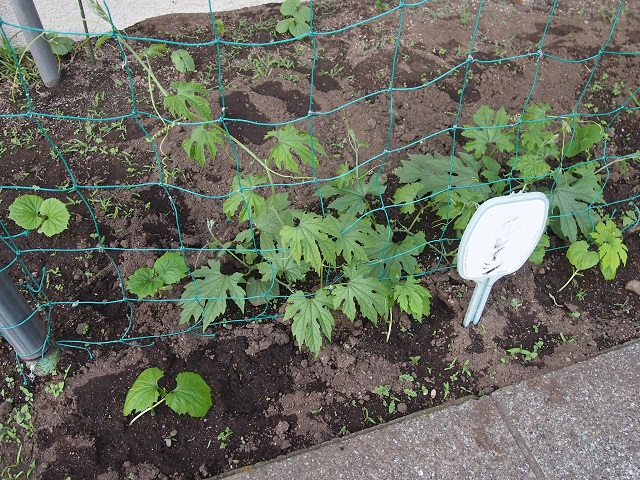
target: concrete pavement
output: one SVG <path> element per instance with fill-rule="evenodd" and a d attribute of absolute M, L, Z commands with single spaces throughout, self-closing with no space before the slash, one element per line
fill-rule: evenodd
<path fill-rule="evenodd" d="M 640 480 L 640 367 L 640 341 L 635 341 L 604 353 L 594 358 L 499 390 L 479 399 L 471 398 L 454 405 L 423 412 L 297 453 L 217 477 L 230 480 L 313 479 L 351 480 L 374 479 L 489 479 L 493 480 L 540 479 Z"/>

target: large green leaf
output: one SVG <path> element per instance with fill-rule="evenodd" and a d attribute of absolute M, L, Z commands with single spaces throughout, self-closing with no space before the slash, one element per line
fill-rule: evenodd
<path fill-rule="evenodd" d="M 245 299 L 245 290 L 239 285 L 245 283 L 242 273 L 236 272 L 230 275 L 226 275 L 220 272 L 220 262 L 216 260 L 209 260 L 208 266 L 204 266 L 193 272 L 194 281 L 187 285 L 181 297 L 179 304 L 182 308 L 180 319 L 180 325 L 187 322 L 192 318 L 197 321 L 202 316 L 203 330 L 227 310 L 227 300 L 232 299 L 244 313 Z"/>
<path fill-rule="evenodd" d="M 339 284 L 333 287 L 332 292 L 334 298 L 333 307 L 337 310 L 341 310 L 349 319 L 354 320 L 358 312 L 375 324 L 377 324 L 378 318 L 387 315 L 389 307 L 388 303 L 389 291 L 387 286 L 375 277 L 371 276 L 371 268 L 362 266 L 352 265 L 348 265 L 345 269 L 345 275 L 348 280 L 346 283 Z"/>
<path fill-rule="evenodd" d="M 496 149 L 503 152 L 511 152 L 515 150 L 514 135 L 511 127 L 508 127 L 509 117 L 504 108 L 502 106 L 497 112 L 483 104 L 474 114 L 473 119 L 476 125 L 465 125 L 461 136 L 472 139 L 465 145 L 465 149 L 470 152 L 473 151 L 478 159 L 486 153 L 488 146 L 495 145 Z"/>
<path fill-rule="evenodd" d="M 197 162 L 200 166 L 204 166 L 206 162 L 206 152 L 208 152 L 212 160 L 215 160 L 218 146 L 224 143 L 224 137 L 221 131 L 215 127 L 207 129 L 204 125 L 200 125 L 192 131 L 191 135 L 182 142 L 182 147 L 189 159 Z"/>
<path fill-rule="evenodd" d="M 157 259 L 154 264 L 154 269 L 158 276 L 164 283 L 166 285 L 170 285 L 179 281 L 185 277 L 188 270 L 188 268 L 181 254 L 177 252 L 167 252 Z"/>
<path fill-rule="evenodd" d="M 444 156 L 437 152 L 433 154 L 417 155 L 409 155 L 409 160 L 402 160 L 402 166 L 395 170 L 401 184 L 409 184 L 417 182 L 424 188 L 413 195 L 416 199 L 429 193 L 436 194 L 453 187 L 465 187 L 474 186 L 482 183 L 480 179 L 480 172 L 484 165 L 481 161 L 475 160 L 471 155 L 461 152 L 458 157 Z"/>
<path fill-rule="evenodd" d="M 160 397 L 160 392 L 158 382 L 164 375 L 163 371 L 155 367 L 151 367 L 141 372 L 129 390 L 126 396 L 123 410 L 123 414 L 127 416 L 133 412 L 141 412 L 151 407 L 157 402 Z"/>
<path fill-rule="evenodd" d="M 307 132 L 295 129 L 290 123 L 279 130 L 270 131 L 265 135 L 264 139 L 275 138 L 277 142 L 270 150 L 269 157 L 279 169 L 284 168 L 296 173 L 300 173 L 299 166 L 294 155 L 298 157 L 303 164 L 311 166 L 312 164 L 319 165 L 318 154 L 326 156 L 326 152 L 316 137 L 312 138 Z M 313 143 L 314 156 L 312 154 L 311 147 Z"/>
<path fill-rule="evenodd" d="M 164 285 L 163 280 L 157 276 L 156 272 L 153 268 L 143 267 L 136 270 L 127 280 L 127 287 L 132 293 L 136 294 L 140 299 L 148 296 L 154 296 Z"/>
<path fill-rule="evenodd" d="M 550 224 L 556 234 L 572 243 L 576 242 L 579 230 L 586 237 L 600 220 L 600 216 L 595 209 L 589 207 L 593 205 L 603 204 L 601 181 L 600 175 L 595 173 L 596 163 L 589 163 L 558 173 L 556 179 L 556 184 L 550 196 L 550 213 L 556 217 L 551 219 Z"/>
<path fill-rule="evenodd" d="M 372 237 L 374 232 L 371 221 L 367 218 L 357 220 L 354 216 L 346 214 L 339 217 L 336 221 L 336 229 L 340 232 L 335 241 L 336 251 L 337 255 L 341 255 L 348 265 L 352 262 L 366 263 L 369 259 L 365 249 L 374 246 L 374 241 Z"/>
<path fill-rule="evenodd" d="M 366 213 L 370 208 L 367 197 L 380 195 L 385 192 L 386 187 L 377 180 L 371 177 L 368 183 L 366 178 L 362 177 L 351 184 L 344 186 L 337 186 L 333 182 L 325 184 L 321 187 L 319 192 L 322 197 L 329 198 L 335 196 L 339 196 L 329 204 L 329 208 L 336 210 L 340 214 L 348 213 L 346 214 L 357 216 Z"/>
<path fill-rule="evenodd" d="M 414 277 L 408 277 L 403 281 L 394 283 L 393 288 L 393 298 L 398 304 L 401 310 L 409 314 L 417 321 L 421 323 L 424 317 L 430 315 L 431 297 L 431 293 L 427 288 L 421 285 L 419 280 Z"/>
<path fill-rule="evenodd" d="M 264 197 L 259 193 L 260 191 L 256 187 L 267 183 L 267 178 L 263 175 L 249 174 L 242 178 L 235 176 L 232 183 L 230 196 L 223 202 L 223 212 L 229 218 L 233 217 L 236 213 L 239 207 L 241 207 L 239 217 L 240 222 L 248 220 L 261 212 L 266 204 Z"/>
<path fill-rule="evenodd" d="M 204 417 L 212 405 L 211 392 L 210 388 L 200 375 L 192 372 L 182 372 L 177 375 L 176 379 L 177 387 L 166 395 L 166 404 L 177 413 L 181 415 L 186 413 L 193 417 Z"/>
<path fill-rule="evenodd" d="M 287 192 L 281 192 L 270 196 L 266 201 L 263 208 L 256 209 L 252 219 L 255 227 L 260 230 L 261 241 L 267 237 L 273 242 L 279 238 L 280 230 L 284 225 L 293 225 L 293 215 L 295 211 L 290 208 L 290 204 Z M 270 247 L 261 246 L 262 249 Z"/>
<path fill-rule="evenodd" d="M 247 299 L 252 305 L 257 306 L 265 305 L 268 302 L 278 297 L 280 293 L 279 283 L 275 279 L 269 280 L 264 280 L 251 277 L 247 281 L 246 289 Z"/>
<path fill-rule="evenodd" d="M 273 243 L 271 239 L 261 237 L 261 253 L 265 261 L 258 264 L 257 268 L 262 277 L 262 281 L 271 283 L 276 278 L 280 278 L 284 277 L 290 282 L 304 280 L 306 274 L 310 269 L 309 264 L 305 262 L 297 263 L 287 249 L 282 248 L 278 245 Z"/>
<path fill-rule="evenodd" d="M 325 290 L 321 290 L 311 297 L 305 297 L 304 292 L 298 291 L 290 296 L 285 311 L 285 320 L 293 319 L 292 328 L 292 332 L 298 343 L 300 350 L 305 344 L 317 358 L 322 346 L 322 333 L 330 342 L 334 323 L 334 319 L 330 310 L 332 303 Z"/>
<path fill-rule="evenodd" d="M 201 84 L 193 82 L 173 82 L 171 86 L 176 90 L 176 94 L 172 95 L 167 95 L 164 99 L 164 105 L 176 119 L 186 118 L 193 121 L 207 121 L 211 120 L 211 108 L 207 96 L 206 88 Z"/>
<path fill-rule="evenodd" d="M 336 249 L 335 244 L 329 235 L 336 237 L 339 233 L 333 224 L 329 221 L 313 213 L 297 213 L 298 222 L 298 226 L 284 226 L 281 230 L 281 239 L 283 247 L 288 247 L 292 256 L 299 265 L 304 260 L 309 264 L 314 271 L 321 273 L 324 263 L 335 265 L 336 261 Z"/>
<path fill-rule="evenodd" d="M 373 275 L 379 278 L 395 278 L 403 275 L 403 271 L 410 276 L 416 273 L 418 264 L 416 257 L 423 251 L 426 244 L 426 238 L 424 232 L 420 231 L 415 234 L 407 234 L 402 241 L 394 242 L 392 237 L 393 231 L 382 225 L 376 223 L 374 232 L 372 235 L 372 246 L 365 249 L 368 257 L 372 262 L 376 262 L 375 269 Z"/>

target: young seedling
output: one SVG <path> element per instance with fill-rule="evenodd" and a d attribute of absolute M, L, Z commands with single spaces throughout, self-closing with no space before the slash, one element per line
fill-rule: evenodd
<path fill-rule="evenodd" d="M 192 417 L 204 417 L 212 405 L 211 390 L 199 374 L 188 372 L 179 373 L 176 378 L 176 388 L 168 391 L 158 385 L 158 381 L 164 376 L 164 372 L 156 367 L 152 367 L 143 371 L 137 378 L 127 393 L 123 409 L 123 415 L 127 416 L 134 412 L 139 412 L 130 422 L 129 427 L 139 418 L 146 413 L 153 410 L 164 402 L 175 412 L 180 415 L 187 413 Z"/>
<path fill-rule="evenodd" d="M 44 199 L 37 195 L 28 194 L 18 197 L 14 201 L 9 207 L 9 218 L 21 227 L 27 230 L 39 229 L 37 231 L 49 237 L 60 233 L 67 229 L 70 215 L 65 204 L 58 199 L 52 198 Z"/>
<path fill-rule="evenodd" d="M 160 290 L 166 290 L 186 276 L 188 269 L 180 253 L 174 252 L 167 252 L 155 261 L 153 268 L 144 267 L 137 270 L 129 278 L 127 282 L 127 288 L 133 293 L 142 298 L 149 296 L 153 296 Z"/>
<path fill-rule="evenodd" d="M 311 11 L 309 7 L 301 4 L 301 0 L 285 0 L 280 7 L 280 12 L 285 18 L 276 24 L 276 31 L 281 34 L 282 34 L 288 31 L 293 37 L 304 35 L 310 32 L 310 28 L 309 23 L 311 15 Z"/>

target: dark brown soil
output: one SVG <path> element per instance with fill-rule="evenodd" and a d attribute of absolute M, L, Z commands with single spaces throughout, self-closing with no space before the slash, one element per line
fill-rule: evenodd
<path fill-rule="evenodd" d="M 201 167 L 189 161 L 180 147 L 188 129 L 176 126 L 163 135 L 148 93 L 146 73 L 129 57 L 136 103 L 132 104 L 128 78 L 114 41 L 107 41 L 98 53 L 98 65 L 90 65 L 81 49 L 62 61 L 63 80 L 57 88 L 30 87 L 33 117 L 3 117 L 1 142 L 3 247 L 0 251 L 0 263 L 20 285 L 25 281 L 20 261 L 42 285 L 52 336 L 64 349 L 56 378 L 26 378 L 33 401 L 19 388 L 23 380 L 10 345 L 0 342 L 0 455 L 4 479 L 35 467 L 29 478 L 172 479 L 204 478 L 287 453 L 467 395 L 484 395 L 499 387 L 596 355 L 600 350 L 640 337 L 639 292 L 631 288 L 640 277 L 640 250 L 637 227 L 624 232 L 630 259 L 614 280 L 606 283 L 595 269 L 559 293 L 572 271 L 562 249 L 550 251 L 541 266 L 530 264 L 495 284 L 480 325 L 466 330 L 460 326 L 474 286 L 428 248 L 419 259 L 425 270 L 435 270 L 423 280 L 433 294 L 432 314 L 420 324 L 397 312 L 391 325 L 338 317 L 333 340 L 315 359 L 305 350 L 300 352 L 278 307 L 230 311 L 229 322 L 206 330 L 178 324 L 179 308 L 174 301 L 142 302 L 124 298 L 121 282 L 142 265 L 151 265 L 161 249 L 185 247 L 191 267 L 212 257 L 204 249 L 213 234 L 223 243 L 238 233 L 222 213 L 222 202 L 237 171 L 234 151 L 220 151 L 215 164 Z M 384 158 L 383 173 L 392 194 L 394 168 L 408 153 L 451 152 L 452 138 L 448 131 L 459 105 L 464 69 L 453 72 L 426 88 L 412 89 L 442 75 L 466 60 L 479 2 L 438 1 L 405 10 L 395 68 L 393 99 L 393 129 L 388 136 L 390 100 L 388 90 L 399 24 L 397 12 L 309 42 L 274 44 L 278 5 L 221 14 L 227 32 L 224 40 L 266 43 L 265 47 L 222 46 L 224 103 L 217 87 L 216 46 L 188 47 L 196 62 L 197 72 L 177 75 L 168 57 L 151 60 L 160 82 L 197 80 L 208 86 L 215 117 L 224 112 L 230 132 L 265 158 L 270 147 L 262 138 L 273 127 L 259 126 L 305 118 L 309 110 L 320 113 L 295 125 L 303 130 L 310 125 L 329 155 L 316 172 L 319 179 L 333 176 L 339 163 L 355 161 L 347 142 L 348 127 L 369 144 L 359 152 L 376 169 Z M 584 90 L 580 111 L 598 114 L 610 125 L 607 155 L 628 155 L 640 150 L 638 110 L 611 114 L 639 87 L 640 7 L 628 1 L 603 56 L 583 63 L 565 63 L 595 56 L 607 41 L 618 2 L 564 1 L 555 10 L 542 47 L 545 52 L 532 95 L 536 58 L 492 61 L 537 51 L 551 11 L 550 2 L 535 0 L 531 8 L 512 2 L 484 2 L 459 124 L 465 124 L 481 104 L 518 114 L 526 101 L 550 103 L 553 114 L 571 113 Z M 203 420 L 178 416 L 165 407 L 129 426 L 121 411 L 128 388 L 143 368 L 161 367 L 167 389 L 179 371 L 196 371 L 213 389 L 213 407 Z M 6 208 L 21 191 L 12 187 L 62 188 L 76 183 L 90 203 L 69 206 L 74 227 L 51 239 L 35 233 L 21 237 Z M 150 20 L 127 29 L 128 36 L 196 43 L 212 40 L 208 15 L 174 15 Z M 373 2 L 314 1 L 315 28 L 322 32 L 334 31 L 378 14 Z M 612 216 L 638 205 L 638 167 L 631 162 L 611 168 L 604 192 Z M 27 104 L 18 89 L 14 99 L 6 87 L 0 93 L 0 112 L 21 113 Z M 299 205 L 319 209 L 312 185 L 291 187 Z M 538 341 L 538 357 L 528 362 L 505 351 L 516 346 L 531 350 Z M 52 118 L 48 115 L 117 119 L 101 123 Z M 441 235 L 432 217 L 421 225 L 433 239 Z M 17 410 L 32 415 L 21 422 L 34 430 L 15 424 Z M 599 89 L 585 88 L 594 67 Z M 68 169 L 50 151 L 54 144 L 66 158 Z M 179 288 L 163 293 L 162 300 L 179 298 Z M 64 379 L 64 389 L 55 397 L 51 387 Z M 48 139 L 36 128 L 35 119 L 48 131 Z M 153 146 L 146 138 L 142 126 L 155 137 Z M 221 432 L 233 432 L 222 442 Z M 149 43 L 132 43 L 139 50 Z M 79 148 L 79 139 L 92 147 Z"/>

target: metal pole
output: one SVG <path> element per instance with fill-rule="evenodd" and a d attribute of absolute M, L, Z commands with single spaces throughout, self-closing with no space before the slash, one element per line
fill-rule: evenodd
<path fill-rule="evenodd" d="M 55 370 L 60 348 L 47 345 L 47 329 L 38 316 L 34 315 L 33 311 L 5 271 L 0 271 L 0 333 L 13 347 L 18 355 L 31 369 L 35 374 L 46 374 L 51 373 Z"/>
<path fill-rule="evenodd" d="M 24 28 L 22 31 L 33 57 L 41 77 L 44 83 L 47 87 L 52 87 L 58 84 L 60 80 L 60 74 L 57 60 L 54 55 L 49 44 L 43 37 L 41 32 Z M 18 23 L 22 26 L 42 30 L 43 27 L 37 11 L 32 0 L 11 0 Z"/>

